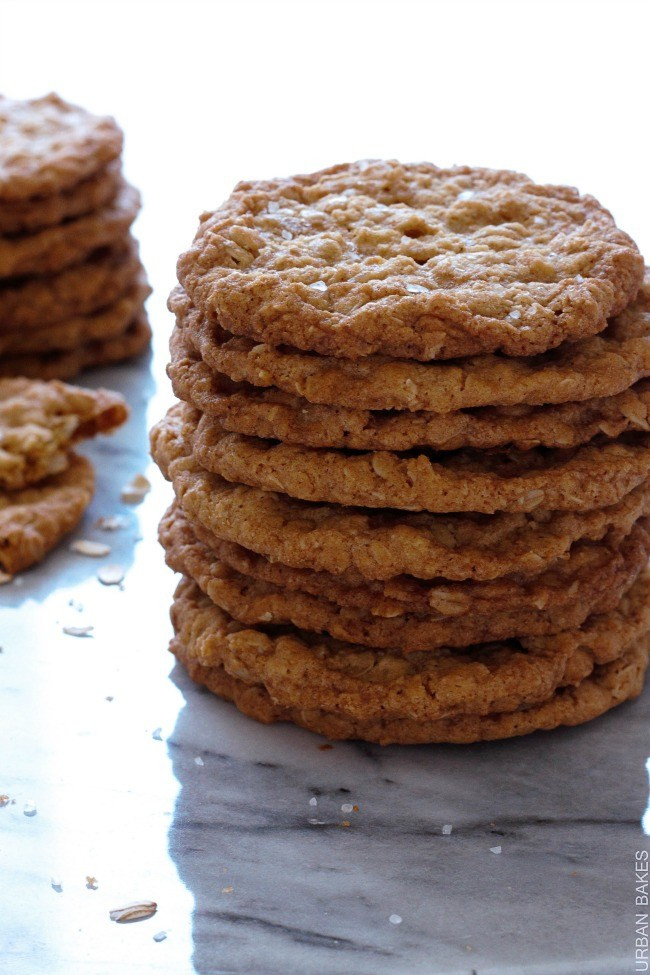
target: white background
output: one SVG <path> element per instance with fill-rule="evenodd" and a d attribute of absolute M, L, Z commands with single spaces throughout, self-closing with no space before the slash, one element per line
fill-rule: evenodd
<path fill-rule="evenodd" d="M 646 0 L 333 0 L 187 0 L 183 2 L 0 0 L 0 91 L 17 98 L 54 90 L 99 112 L 114 113 L 127 132 L 127 172 L 146 196 L 140 233 L 147 248 L 156 247 L 154 281 L 164 288 L 176 256 L 192 235 L 199 212 L 220 203 L 238 179 L 290 174 L 360 157 L 384 156 L 442 164 L 465 163 L 519 169 L 539 181 L 569 183 L 597 196 L 649 253 L 648 148 L 650 5 Z"/>

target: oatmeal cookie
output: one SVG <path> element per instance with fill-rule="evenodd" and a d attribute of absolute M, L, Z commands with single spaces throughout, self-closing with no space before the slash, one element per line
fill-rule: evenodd
<path fill-rule="evenodd" d="M 16 201 L 65 192 L 80 182 L 91 177 L 121 154 L 123 141 L 121 130 L 113 118 L 106 116 L 97 116 L 78 106 L 70 104 L 54 93 L 42 97 L 21 101 L 0 97 L 0 201 Z"/>
<path fill-rule="evenodd" d="M 274 345 L 286 343 L 303 350 L 347 358 L 379 354 L 428 361 L 498 351 L 511 356 L 528 356 L 598 332 L 636 296 L 643 274 L 643 261 L 633 240 L 617 228 L 612 217 L 595 199 L 566 186 L 537 185 L 521 174 L 468 167 L 442 169 L 426 163 L 403 165 L 393 160 L 336 166 L 307 176 L 238 184 L 230 198 L 213 213 L 204 214 L 192 247 L 178 260 L 179 279 L 195 301 L 229 331 Z"/>
<path fill-rule="evenodd" d="M 17 490 L 67 469 L 70 447 L 82 439 L 90 438 L 100 433 L 109 433 L 125 422 L 128 417 L 128 407 L 120 394 L 102 388 L 94 390 L 71 386 L 55 381 L 48 383 L 20 378 L 0 380 L 0 490 Z"/>
<path fill-rule="evenodd" d="M 588 512 L 554 512 L 539 510 L 529 513 L 438 515 L 381 510 L 377 511 L 307 503 L 271 492 L 231 483 L 202 469 L 189 451 L 189 434 L 177 413 L 167 415 L 151 432 L 152 455 L 165 477 L 171 481 L 178 500 L 188 517 L 222 538 L 290 567 L 340 574 L 358 573 L 363 579 L 386 580 L 405 573 L 422 579 L 444 578 L 459 581 L 470 579 L 486 581 L 510 574 L 537 575 L 558 560 L 565 558 L 578 540 L 599 540 L 612 531 L 625 536 L 641 515 L 650 514 L 650 493 L 646 484 L 641 485 L 614 506 Z"/>
<path fill-rule="evenodd" d="M 72 453 L 67 469 L 37 484 L 14 491 L 0 490 L 0 568 L 10 574 L 21 571 L 42 560 L 48 552 L 58 544 L 62 537 L 75 528 L 91 500 L 94 489 L 94 473 L 91 463 L 85 458 Z"/>

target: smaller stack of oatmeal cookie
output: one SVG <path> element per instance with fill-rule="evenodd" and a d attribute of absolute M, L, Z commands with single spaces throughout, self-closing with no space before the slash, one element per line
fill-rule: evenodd
<path fill-rule="evenodd" d="M 22 101 L 0 98 L 0 376 L 21 375 L 46 379 L 71 377 L 85 368 L 113 363 L 140 354 L 149 344 L 151 334 L 143 305 L 150 291 L 130 229 L 140 207 L 139 193 L 124 180 L 121 170 L 122 133 L 113 118 L 96 116 L 53 95 Z"/>
<path fill-rule="evenodd" d="M 74 451 L 74 446 L 82 440 L 113 431 L 125 422 L 129 410 L 120 394 L 104 389 L 90 390 L 56 381 L 46 382 L 24 378 L 0 378 L 0 583 L 8 582 L 13 575 L 40 561 L 65 535 L 77 526 L 93 496 L 95 476 L 91 461 Z"/>
<path fill-rule="evenodd" d="M 182 574 L 172 610 L 173 651 L 194 678 L 260 721 L 288 720 L 332 737 L 407 743 L 501 738 L 588 721 L 640 692 L 650 652 L 650 380 L 650 282 L 637 247 L 596 200 L 562 186 L 540 186 L 515 172 L 378 162 L 340 166 L 307 176 L 239 185 L 223 206 L 203 217 L 193 245 L 179 260 L 179 285 L 169 300 L 176 319 L 169 372 L 179 402 L 152 431 L 153 455 L 177 495 L 159 530 L 169 566 Z"/>

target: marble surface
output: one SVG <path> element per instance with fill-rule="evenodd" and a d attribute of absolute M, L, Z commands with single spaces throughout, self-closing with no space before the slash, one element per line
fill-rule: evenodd
<path fill-rule="evenodd" d="M 163 379 L 167 317 L 158 296 L 151 307 L 157 333 L 155 360 L 90 374 L 85 380 L 123 390 L 134 411 L 126 428 L 87 447 L 99 471 L 97 496 L 75 536 L 106 540 L 113 548 L 106 560 L 126 567 L 123 589 L 102 586 L 95 577 L 100 561 L 73 554 L 64 544 L 46 563 L 0 589 L 0 790 L 14 801 L 0 809 L 0 956 L 11 975 L 119 975 L 123 973 L 299 975 L 515 975 L 621 975 L 634 971 L 635 851 L 649 848 L 642 824 L 648 798 L 648 695 L 583 728 L 482 746 L 393 748 L 341 743 L 323 751 L 321 739 L 289 726 L 261 727 L 192 685 L 165 650 L 170 632 L 167 613 L 174 582 L 155 540 L 155 524 L 171 493 L 148 460 L 146 430 L 171 396 Z M 156 917 L 126 927 L 110 922 L 108 910 L 142 898 L 158 901 Z M 146 472 L 155 487 L 141 506 L 128 508 L 119 502 L 119 488 L 136 472 Z M 116 513 L 128 519 L 124 530 L 106 534 L 93 526 L 98 516 Z M 65 635 L 63 625 L 93 625 L 87 639 Z M 24 814 L 29 801 L 37 807 L 34 816 Z"/>

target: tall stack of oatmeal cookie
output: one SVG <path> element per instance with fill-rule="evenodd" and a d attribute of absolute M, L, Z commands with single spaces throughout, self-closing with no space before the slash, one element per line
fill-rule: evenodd
<path fill-rule="evenodd" d="M 53 95 L 19 102 L 0 97 L 0 376 L 24 375 L 46 379 L 71 377 L 86 367 L 109 364 L 139 354 L 148 346 L 151 335 L 143 305 L 150 291 L 130 229 L 140 207 L 139 193 L 124 181 L 121 171 L 122 134 L 113 118 L 96 116 Z"/>
<path fill-rule="evenodd" d="M 239 185 L 225 205 L 203 217 L 192 247 L 179 259 L 179 285 L 169 300 L 176 317 L 169 371 L 179 402 L 152 432 L 153 455 L 177 495 L 160 528 L 169 566 L 183 574 L 173 604 L 174 652 L 193 677 L 261 721 L 288 720 L 331 737 L 402 743 L 493 739 L 587 721 L 640 692 L 650 647 L 650 577 L 645 570 L 650 544 L 650 286 L 637 247 L 596 200 L 567 187 L 536 185 L 522 174 L 374 161 L 336 167 L 308 176 Z"/>

